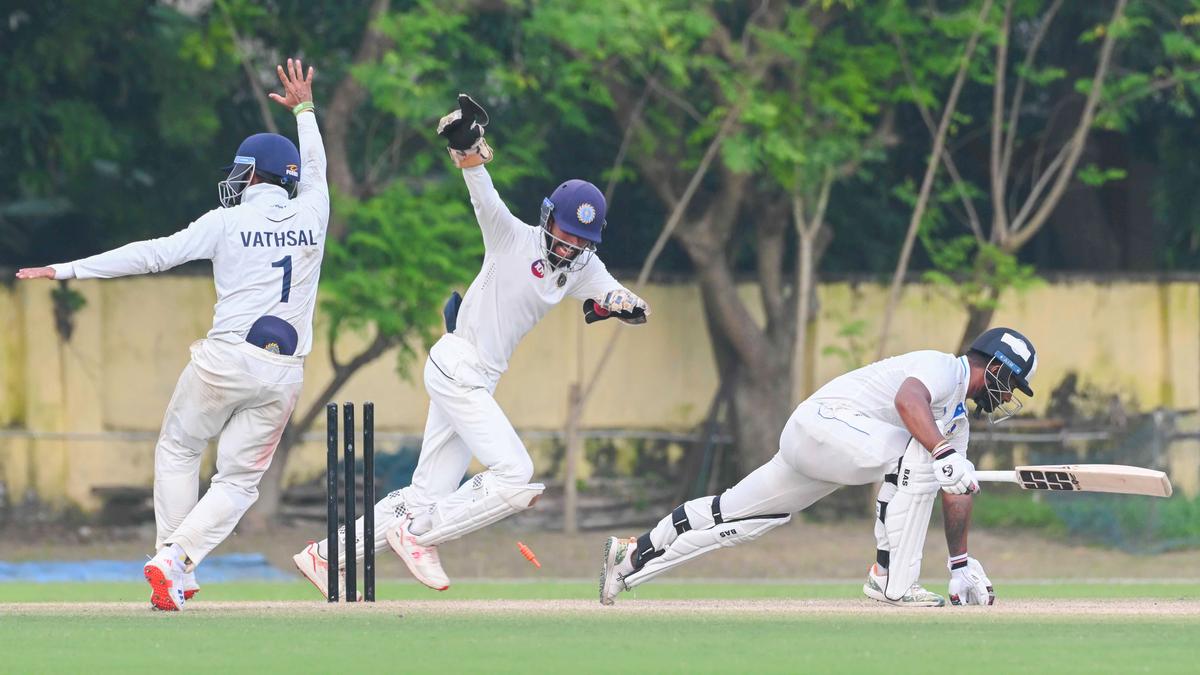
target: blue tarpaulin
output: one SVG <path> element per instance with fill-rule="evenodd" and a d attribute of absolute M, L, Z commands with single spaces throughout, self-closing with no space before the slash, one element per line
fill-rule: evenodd
<path fill-rule="evenodd" d="M 146 560 L 83 560 L 75 561 L 53 560 L 18 562 L 0 561 L 0 582 L 33 582 L 38 583 L 61 582 L 136 581 L 142 580 L 142 568 Z M 270 565 L 265 557 L 258 553 L 243 553 L 213 556 L 205 559 L 198 569 L 198 574 L 207 582 L 246 581 L 283 581 L 292 580 L 294 576 L 286 574 Z"/>

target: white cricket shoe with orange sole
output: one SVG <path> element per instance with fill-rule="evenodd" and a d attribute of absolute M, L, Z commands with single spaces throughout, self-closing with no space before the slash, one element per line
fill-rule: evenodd
<path fill-rule="evenodd" d="M 185 601 L 184 592 L 184 556 L 175 551 L 176 545 L 163 546 L 158 553 L 146 563 L 143 569 L 144 576 L 152 591 L 150 602 L 155 609 L 165 611 L 179 611 L 183 609 Z"/>
<path fill-rule="evenodd" d="M 199 592 L 200 588 L 194 570 L 190 571 L 185 571 L 183 578 L 183 595 L 185 601 L 190 601 Z"/>
<path fill-rule="evenodd" d="M 410 514 L 405 516 L 399 525 L 387 532 L 387 540 L 391 548 L 403 561 L 415 578 L 423 584 L 435 590 L 442 591 L 449 588 L 449 580 L 441 565 L 436 546 L 423 546 L 417 542 L 417 536 L 411 533 L 410 528 L 414 518 Z"/>

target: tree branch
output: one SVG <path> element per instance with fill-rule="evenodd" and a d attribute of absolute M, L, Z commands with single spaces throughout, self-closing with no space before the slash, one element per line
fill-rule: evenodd
<path fill-rule="evenodd" d="M 337 190 L 343 194 L 355 197 L 361 197 L 363 185 L 355 180 L 349 161 L 348 140 L 354 114 L 367 97 L 367 91 L 355 78 L 352 72 L 353 66 L 378 60 L 391 43 L 390 39 L 379 30 L 378 23 L 390 8 L 390 0 L 374 0 L 370 9 L 367 27 L 355 55 L 353 63 L 335 89 L 329 104 L 324 110 L 325 141 L 329 180 Z M 330 226 L 334 238 L 339 238 L 344 225 L 337 223 Z"/>
<path fill-rule="evenodd" d="M 645 284 L 666 243 L 677 228 L 716 156 L 724 140 L 737 124 L 741 114 L 740 105 L 730 112 L 713 138 L 680 199 L 674 203 L 671 214 L 643 263 L 636 282 L 639 287 Z M 582 391 L 580 398 L 581 405 L 585 404 L 594 390 L 599 378 L 612 354 L 621 332 L 614 333 Z"/>
<path fill-rule="evenodd" d="M 267 103 L 267 98 L 261 90 L 261 84 L 256 80 L 255 75 L 248 52 L 233 22 L 225 2 L 219 2 L 218 6 L 225 24 L 230 32 L 233 46 L 250 89 L 251 95 L 257 106 L 261 121 L 266 129 L 271 133 L 278 134 L 278 129 Z"/>
<path fill-rule="evenodd" d="M 797 191 L 793 196 L 792 215 L 798 235 L 796 278 L 795 319 L 796 330 L 792 350 L 792 382 L 801 388 L 802 395 L 806 393 L 806 358 L 809 316 L 811 312 L 817 253 L 815 249 L 817 234 L 821 231 L 835 174 L 828 169 L 822 179 L 816 209 L 810 220 L 806 221 L 804 204 Z"/>
<path fill-rule="evenodd" d="M 787 227 L 787 219 L 786 206 L 781 210 L 777 200 L 772 200 L 757 215 L 755 225 L 756 234 L 755 251 L 759 280 L 759 289 L 769 330 L 778 323 L 785 323 L 783 260 Z"/>
<path fill-rule="evenodd" d="M 1074 178 L 1074 172 L 1087 140 L 1111 62 L 1116 40 L 1116 25 L 1122 17 L 1128 0 L 1118 0 L 1107 28 L 1099 59 L 1087 100 L 1074 134 L 1066 147 L 1070 148 L 1062 168 L 1052 189 L 1028 223 L 1018 229 L 1018 223 L 1014 222 L 1009 239 L 1001 245 L 1010 253 L 1020 249 L 1042 227 L 1058 204 L 1068 184 Z"/>
<path fill-rule="evenodd" d="M 1008 176 L 1011 166 L 1019 124 L 1019 113 L 1027 81 L 1027 75 L 1032 68 L 1035 59 L 1050 25 L 1056 16 L 1064 0 L 1055 0 L 1039 24 L 1025 57 L 1022 69 L 1019 74 L 1008 116 L 1008 125 L 1004 149 L 1001 161 L 1001 172 L 1004 176 Z"/>
<path fill-rule="evenodd" d="M 985 241 L 980 218 L 966 187 L 966 183 L 958 170 L 951 152 L 948 148 L 943 150 L 942 160 L 953 183 L 964 208 L 966 219 L 970 228 L 978 241 Z M 933 118 L 928 108 L 917 95 L 917 89 L 915 77 L 902 40 L 898 35 L 893 35 L 893 40 L 897 48 L 903 70 L 913 95 L 914 101 L 931 137 L 936 137 L 937 131 Z"/>
<path fill-rule="evenodd" d="M 1006 1 L 1001 37 L 997 48 L 995 81 L 993 87 L 993 104 L 990 155 L 991 191 L 993 214 L 993 238 L 1003 237 L 1007 227 L 1004 195 L 1006 184 L 1006 176 L 1001 169 L 1005 90 L 1009 40 L 1010 40 L 1013 0 Z"/>
<path fill-rule="evenodd" d="M 918 198 L 915 206 L 892 280 L 881 328 L 877 353 L 879 359 L 885 354 L 887 338 L 917 232 L 927 204 L 940 158 L 942 154 L 949 125 L 965 80 L 967 71 L 993 1 L 985 0 L 965 50 L 939 125 Z"/>
<path fill-rule="evenodd" d="M 605 201 L 610 209 L 616 185 L 619 179 L 619 171 L 623 164 L 636 127 L 641 123 L 643 112 L 651 91 L 652 77 L 647 82 L 639 99 L 628 119 L 622 141 L 610 171 L 610 179 L 605 191 Z"/>

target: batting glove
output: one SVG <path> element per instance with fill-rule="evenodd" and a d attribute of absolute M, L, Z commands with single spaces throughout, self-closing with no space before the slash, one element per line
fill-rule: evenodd
<path fill-rule="evenodd" d="M 933 469 L 935 477 L 944 491 L 951 494 L 974 494 L 979 492 L 979 486 L 974 474 L 974 466 L 966 457 L 952 448 L 947 441 L 943 441 L 934 448 L 933 455 Z"/>
<path fill-rule="evenodd" d="M 952 605 L 993 605 L 995 601 L 995 595 L 992 583 L 977 560 L 965 554 L 949 558 L 948 565 L 951 575 L 949 586 L 949 597 Z"/>

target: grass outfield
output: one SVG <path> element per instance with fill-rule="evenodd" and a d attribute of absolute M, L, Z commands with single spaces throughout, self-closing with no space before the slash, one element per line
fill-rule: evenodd
<path fill-rule="evenodd" d="M 620 596 L 620 601 L 670 599 L 858 599 L 861 595 L 861 582 L 800 583 L 796 582 L 665 582 L 648 584 Z M 415 600 L 430 601 L 522 599 L 526 600 L 597 599 L 597 585 L 589 580 L 551 580 L 538 582 L 480 581 L 457 582 L 446 592 L 434 592 L 414 582 L 382 581 L 377 584 L 377 598 L 381 600 Z M 1200 581 L 1171 584 L 1155 581 L 1130 580 L 1113 582 L 1061 583 L 1050 582 L 1001 584 L 998 589 L 1000 599 L 1171 599 L 1200 601 Z M 0 603 L 61 602 L 126 602 L 139 600 L 148 595 L 147 585 L 141 581 L 125 583 L 0 583 Z M 319 593 L 308 582 L 230 582 L 203 586 L 196 605 L 206 601 L 321 601 Z M 930 589 L 944 593 L 945 589 L 931 584 Z"/>
<path fill-rule="evenodd" d="M 147 611 L 145 584 L 0 584 L 0 672 L 289 672 L 378 671 L 455 673 L 464 672 L 854 672 L 925 673 L 951 669 L 972 672 L 1194 672 L 1200 583 L 1008 584 L 1001 587 L 1001 602 L 1012 601 L 1007 612 L 973 608 L 902 610 L 861 601 L 857 584 L 654 583 L 621 597 L 616 609 L 595 606 L 595 584 L 579 580 L 536 583 L 462 583 L 440 595 L 411 583 L 382 582 L 377 607 L 330 607 L 321 601 L 311 587 L 300 583 L 232 583 L 207 586 L 188 611 L 178 615 Z M 1185 614 L 1092 612 L 1107 601 L 1124 608 L 1184 606 Z M 1013 606 L 1034 608 L 1027 615 Z"/>

